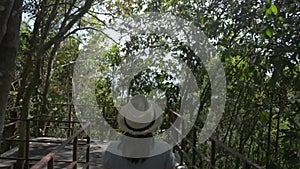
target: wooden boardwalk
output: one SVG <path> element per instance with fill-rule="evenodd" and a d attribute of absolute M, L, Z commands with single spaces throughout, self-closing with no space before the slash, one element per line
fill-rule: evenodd
<path fill-rule="evenodd" d="M 41 138 L 32 139 L 34 142 L 31 142 L 30 141 L 29 152 L 29 158 L 32 159 L 29 164 L 31 166 L 41 159 L 42 159 L 42 157 L 46 155 L 55 149 L 60 143 L 46 143 L 47 141 L 52 142 L 56 142 L 54 141 L 60 142 L 64 141 L 67 139 L 62 139 L 47 137 L 39 137 Z M 90 169 L 102 169 L 102 154 L 106 147 L 108 143 L 104 143 L 100 145 L 92 142 L 90 146 Z M 57 161 L 69 160 L 71 161 L 73 156 L 72 151 L 72 145 L 67 145 L 64 149 L 56 154 L 55 159 Z M 81 145 L 80 143 L 84 141 L 78 141 L 78 162 L 82 161 L 84 162 L 86 158 L 85 149 L 85 145 Z M 1 157 L 17 157 L 18 153 L 18 148 L 17 148 L 12 149 L 12 150 L 1 155 Z M 9 160 L 1 160 L 0 163 L 0 169 L 1 169 L 8 165 L 13 163 L 15 161 Z M 55 162 L 55 168 L 60 169 L 66 168 L 66 166 L 70 163 L 62 162 Z M 79 169 L 83 167 L 81 165 L 79 162 L 78 167 Z M 42 143 L 40 142 L 36 142 L 34 141 L 42 141 Z M 46 166 L 43 168 L 47 168 Z"/>
<path fill-rule="evenodd" d="M 92 169 L 102 169 L 102 155 L 108 143 L 96 144 L 94 142 L 90 142 L 90 138 L 85 134 L 86 140 L 77 140 L 78 136 L 86 131 L 89 131 L 90 124 L 89 122 L 85 124 L 72 135 L 67 138 L 62 139 L 49 137 L 30 138 L 30 133 L 28 132 L 25 140 L 3 139 L 1 140 L 8 141 L 26 142 L 26 150 L 25 161 L 28 162 L 25 168 L 30 167 L 34 165 L 35 169 L 47 168 L 47 164 L 51 167 L 54 162 L 53 168 L 60 169 L 77 165 L 77 168 L 83 168 L 87 160 L 89 161 L 89 167 Z M 222 169 L 222 165 L 217 166 L 217 155 L 219 150 L 227 153 L 225 157 L 230 156 L 240 161 L 237 165 L 237 167 L 245 169 L 262 169 L 264 168 L 246 157 L 242 154 L 232 148 L 227 146 L 226 144 L 219 140 L 214 136 L 212 136 L 207 140 L 209 148 L 209 153 L 206 153 L 201 150 L 198 145 L 198 135 L 201 131 L 201 127 L 194 125 L 191 131 L 192 137 L 185 138 L 181 143 L 177 144 L 174 150 L 179 158 L 177 160 L 182 166 L 178 167 L 178 169 L 187 168 L 196 169 L 203 168 L 218 169 L 218 167 Z M 7 153 L 0 155 L 3 160 L 0 160 L 0 169 L 15 169 L 11 166 L 16 162 L 12 160 L 18 157 L 18 148 L 14 148 Z M 33 118 L 15 121 L 14 124 L 23 121 L 29 132 L 30 122 L 37 121 L 40 119 Z M 69 124 L 69 132 L 71 128 L 70 124 L 79 123 L 76 121 L 50 121 L 57 123 L 57 122 Z M 173 112 L 178 118 L 183 118 L 179 113 Z M 89 152 L 89 160 L 86 157 L 87 152 Z M 181 131 L 174 128 L 174 132 Z M 77 152 L 77 155 L 73 156 L 73 152 Z M 191 149 L 187 147 L 193 147 Z M 197 161 L 199 157 L 200 161 Z"/>

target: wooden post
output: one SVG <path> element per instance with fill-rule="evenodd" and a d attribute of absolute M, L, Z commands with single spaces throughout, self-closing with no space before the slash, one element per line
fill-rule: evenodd
<path fill-rule="evenodd" d="M 36 138 L 39 137 L 39 131 L 40 133 L 39 128 L 39 117 L 35 117 L 37 118 L 36 123 L 35 132 L 35 136 Z"/>
<path fill-rule="evenodd" d="M 25 164 L 24 168 L 27 169 L 29 168 L 29 145 L 30 129 L 30 120 L 28 119 L 27 118 L 25 122 L 26 124 L 25 128 L 26 127 L 25 145 Z"/>
<path fill-rule="evenodd" d="M 250 169 L 250 165 L 249 167 L 248 163 L 244 162 L 243 165 L 243 169 Z"/>
<path fill-rule="evenodd" d="M 68 108 L 68 136 L 69 138 L 72 134 L 71 129 L 71 120 L 72 120 L 71 116 L 71 112 L 69 100 L 68 101 L 68 106 L 67 104 Z"/>
<path fill-rule="evenodd" d="M 181 142 L 181 146 L 179 148 L 181 147 L 182 150 L 180 152 L 180 156 L 181 162 L 180 160 L 180 165 L 183 165 L 184 162 L 183 157 L 184 159 L 184 155 L 183 151 L 185 151 L 184 138 Z M 182 132 L 184 131 L 185 127 L 184 121 L 179 118 L 182 122 Z M 178 140 L 178 136 L 176 139 L 177 139 L 176 142 Z M 185 133 L 181 133 L 183 134 Z"/>
<path fill-rule="evenodd" d="M 216 152 L 216 145 L 215 141 L 211 140 L 211 160 L 210 158 L 211 162 L 211 169 L 213 169 L 214 166 L 215 168 L 215 164 L 216 160 L 215 158 Z"/>
<path fill-rule="evenodd" d="M 77 161 L 77 155 L 78 141 L 78 137 L 76 136 L 73 141 L 73 162 L 76 161 Z M 75 164 L 74 168 L 77 169 L 77 164 Z"/>
<path fill-rule="evenodd" d="M 47 166 L 48 169 L 54 169 L 54 157 L 50 157 L 52 158 L 48 161 Z"/>
<path fill-rule="evenodd" d="M 197 145 L 197 130 L 194 126 L 193 129 L 193 142 L 192 157 L 192 165 L 195 166 L 196 166 L 196 150 L 195 149 Z"/>
<path fill-rule="evenodd" d="M 36 138 L 39 137 L 39 124 L 40 114 L 39 113 L 41 109 L 39 105 L 40 104 L 36 104 L 36 116 L 37 117 L 33 118 L 37 120 L 33 123 L 35 123 L 35 136 Z"/>
<path fill-rule="evenodd" d="M 86 169 L 89 169 L 90 153 L 90 125 L 89 125 L 87 133 L 87 143 L 86 158 L 86 162 L 87 166 Z"/>

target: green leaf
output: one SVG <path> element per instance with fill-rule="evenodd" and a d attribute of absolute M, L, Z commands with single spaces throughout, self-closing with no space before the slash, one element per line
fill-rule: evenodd
<path fill-rule="evenodd" d="M 273 4 L 272 4 L 270 8 L 274 15 L 277 15 L 278 14 L 278 10 L 276 6 Z"/>
<path fill-rule="evenodd" d="M 266 11 L 266 16 L 267 16 L 271 15 L 272 11 L 271 8 L 268 8 Z"/>
<path fill-rule="evenodd" d="M 167 1 L 166 4 L 167 7 L 170 7 L 172 5 L 171 1 Z"/>
<path fill-rule="evenodd" d="M 267 29 L 266 31 L 266 35 L 270 37 L 270 39 L 273 35 L 273 30 L 271 29 Z"/>
<path fill-rule="evenodd" d="M 284 19 L 281 15 L 278 19 L 280 22 L 284 21 Z"/>

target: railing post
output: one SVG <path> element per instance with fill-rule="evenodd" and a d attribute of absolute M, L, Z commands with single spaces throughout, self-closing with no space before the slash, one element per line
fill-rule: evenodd
<path fill-rule="evenodd" d="M 78 141 L 78 137 L 76 136 L 73 141 L 73 162 L 76 161 L 77 161 L 77 155 Z M 75 164 L 74 168 L 77 169 L 77 164 Z"/>
<path fill-rule="evenodd" d="M 25 164 L 24 168 L 27 169 L 29 168 L 29 145 L 30 129 L 30 121 L 31 120 L 27 119 L 25 121 L 26 132 L 25 139 Z"/>
<path fill-rule="evenodd" d="M 39 137 L 39 117 L 37 116 L 35 124 L 36 125 L 35 128 L 35 136 L 36 138 Z"/>
<path fill-rule="evenodd" d="M 41 112 L 41 105 L 40 104 L 36 104 L 36 115 L 34 119 L 36 120 L 32 122 L 35 124 L 35 136 L 36 138 L 39 137 L 39 131 L 40 133 L 39 128 L 40 123 L 39 122 L 41 114 L 38 113 Z"/>
<path fill-rule="evenodd" d="M 86 158 L 86 162 L 87 166 L 86 169 L 89 169 L 90 153 L 90 125 L 88 126 L 87 137 L 87 143 Z"/>
<path fill-rule="evenodd" d="M 180 152 L 180 165 L 183 165 L 184 161 L 183 157 L 184 159 L 184 155 L 183 151 L 185 150 L 184 143 L 184 138 L 181 142 L 179 149 L 181 147 L 182 150 Z M 184 130 L 185 128 L 185 124 L 183 120 L 182 123 L 182 132 L 186 130 Z M 178 136 L 176 139 L 177 139 L 176 142 L 178 140 Z M 183 132 L 182 134 L 184 134 Z M 180 137 L 182 137 L 181 135 Z"/>
<path fill-rule="evenodd" d="M 243 165 L 243 169 L 250 169 L 250 165 L 249 167 L 248 163 L 244 162 Z"/>
<path fill-rule="evenodd" d="M 52 158 L 48 161 L 47 165 L 47 169 L 54 169 L 54 157 L 50 157 Z"/>
<path fill-rule="evenodd" d="M 69 101 L 67 107 L 68 105 L 68 136 L 69 138 L 72 134 L 71 129 L 71 123 L 72 117 L 71 112 L 71 108 L 69 104 Z"/>
<path fill-rule="evenodd" d="M 211 169 L 213 169 L 214 166 L 215 168 L 215 164 L 216 160 L 215 158 L 216 152 L 216 145 L 215 141 L 211 140 L 211 160 L 210 158 L 211 164 Z"/>
<path fill-rule="evenodd" d="M 197 143 L 197 131 L 195 127 L 193 127 L 193 142 L 192 157 L 192 165 L 195 166 L 196 166 L 196 150 L 195 150 Z"/>

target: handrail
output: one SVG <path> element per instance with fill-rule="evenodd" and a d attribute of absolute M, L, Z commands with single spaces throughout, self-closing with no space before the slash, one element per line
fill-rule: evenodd
<path fill-rule="evenodd" d="M 33 166 L 32 165 L 31 169 L 40 169 L 46 165 L 46 164 L 51 165 L 53 166 L 54 160 L 53 160 L 55 155 L 61 150 L 68 144 L 73 140 L 76 140 L 79 135 L 80 134 L 90 126 L 90 124 L 89 122 L 84 125 L 84 126 L 71 136 L 64 142 L 56 148 L 56 149 L 49 153 L 45 156 L 37 163 Z M 73 165 L 73 164 L 74 163 L 70 164 Z"/>
<path fill-rule="evenodd" d="M 212 169 L 215 168 L 215 147 L 217 145 L 221 147 L 225 150 L 230 154 L 238 158 L 243 161 L 245 166 L 249 165 L 257 169 L 263 169 L 263 167 L 252 161 L 244 156 L 243 155 L 232 148 L 229 147 L 221 141 L 216 138 L 215 136 L 211 136 L 210 139 L 212 146 L 211 159 L 209 160 L 206 158 L 205 157 L 206 161 L 210 163 Z M 169 109 L 171 113 L 184 120 L 186 120 L 181 115 L 173 110 Z M 193 124 L 194 129 L 197 131 L 201 131 L 202 129 L 198 126 L 189 121 L 185 121 L 191 124 Z M 197 154 L 198 154 L 201 156 L 204 154 L 199 154 L 199 149 L 194 149 L 196 147 L 193 147 L 193 148 Z M 188 140 L 189 144 L 193 144 L 192 143 L 191 141 L 186 138 L 185 140 L 187 141 Z M 175 129 L 174 131 L 175 131 L 180 134 L 182 134 Z M 196 141 L 198 140 L 194 140 L 192 141 Z M 173 126 L 172 126 L 173 128 L 175 127 Z M 196 139 L 195 137 L 194 139 Z"/>
<path fill-rule="evenodd" d="M 243 156 L 242 154 L 233 149 L 229 147 L 225 144 L 219 140 L 214 136 L 211 136 L 210 139 L 216 143 L 218 145 L 224 149 L 232 155 L 233 155 L 240 159 L 244 162 L 256 168 L 257 169 L 263 169 L 263 167 L 262 167 L 256 163 Z"/>
<path fill-rule="evenodd" d="M 178 113 L 170 109 L 170 112 L 179 118 L 183 119 L 186 122 L 193 125 L 194 135 L 193 139 L 185 138 L 184 141 L 190 145 L 193 151 L 193 158 L 188 158 L 188 162 L 192 165 L 189 166 L 195 166 L 195 155 L 203 158 L 209 165 L 211 169 L 216 169 L 215 162 L 216 164 L 216 146 L 223 148 L 228 154 L 233 156 L 239 159 L 243 162 L 245 168 L 252 166 L 253 168 L 260 169 L 264 168 L 252 161 L 224 143 L 216 138 L 215 136 L 211 136 L 209 140 L 212 144 L 211 145 L 211 149 L 210 156 L 207 155 L 200 150 L 199 147 L 195 146 L 197 142 L 197 133 L 202 130 L 200 127 L 194 124 L 190 121 L 186 120 Z M 56 149 L 49 153 L 45 156 L 30 169 L 39 169 L 48 164 L 50 168 L 54 166 L 54 156 L 62 149 L 68 144 L 70 144 L 73 139 L 74 148 L 76 148 L 77 140 L 79 134 L 89 127 L 90 123 L 86 123 L 84 126 L 60 145 L 56 147 Z M 82 163 L 77 161 L 77 155 L 73 153 L 73 161 L 69 161 L 72 163 L 67 167 L 70 168 L 76 167 L 77 163 Z M 6 125 L 11 125 L 17 122 L 22 121 L 42 121 L 44 120 L 35 119 L 36 117 L 28 119 L 18 119 L 17 121 L 13 121 Z M 184 149 L 184 143 L 183 146 L 177 144 L 179 151 L 183 151 L 182 154 L 182 158 L 183 156 L 187 157 L 189 152 Z M 78 123 L 78 121 L 67 121 L 65 120 L 61 121 L 51 120 L 51 122 L 61 122 Z M 181 135 L 182 133 L 176 127 L 171 125 L 176 133 Z M 89 163 L 88 150 L 87 151 L 86 161 L 87 169 Z M 24 158 L 26 162 L 29 160 L 28 155 Z M 90 139 L 88 135 L 87 143 Z M 24 140 L 19 141 L 28 141 L 28 139 Z M 26 127 L 29 127 L 28 122 L 27 125 Z M 29 136 L 25 137 L 29 139 Z M 89 144 L 87 148 L 89 150 Z"/>
<path fill-rule="evenodd" d="M 197 148 L 198 147 L 193 146 L 193 144 L 189 139 L 185 138 L 182 140 L 185 141 L 190 145 L 191 145 L 193 150 L 199 155 L 208 163 L 209 163 L 211 169 L 218 169 L 218 168 L 214 166 L 209 158 L 209 157 L 206 156 L 202 151 Z M 184 151 L 182 146 L 178 144 L 176 146 L 178 147 L 180 152 L 184 153 L 184 155 L 187 159 L 190 162 L 188 163 L 193 163 L 193 159 L 191 160 L 186 152 Z M 179 131 L 181 130 L 177 128 L 173 125 L 172 124 L 172 129 L 176 129 L 175 130 L 178 134 L 182 135 L 183 134 Z M 175 140 L 175 138 L 171 136 L 173 140 L 174 138 Z"/>

